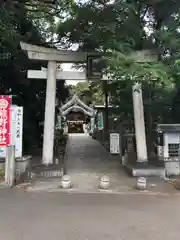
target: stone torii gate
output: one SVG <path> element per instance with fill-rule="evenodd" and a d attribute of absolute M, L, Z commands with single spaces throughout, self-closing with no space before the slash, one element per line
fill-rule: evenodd
<path fill-rule="evenodd" d="M 32 78 L 47 79 L 46 94 L 45 109 L 44 132 L 43 141 L 43 145 L 42 164 L 48 165 L 53 163 L 53 157 L 54 135 L 54 128 L 55 108 L 56 86 L 56 79 L 63 80 L 86 80 L 87 78 L 85 72 L 62 72 L 61 70 L 57 70 L 57 62 L 62 63 L 83 63 L 87 61 L 88 53 L 84 52 L 65 51 L 61 51 L 54 49 L 43 47 L 41 47 L 34 45 L 22 42 L 20 42 L 21 49 L 27 51 L 29 59 L 35 60 L 48 61 L 47 70 L 42 70 L 38 71 L 34 70 L 28 70 L 28 78 Z M 100 80 L 108 80 L 105 76 Z"/>
<path fill-rule="evenodd" d="M 47 70 L 28 70 L 28 78 L 47 79 L 46 94 L 45 109 L 44 132 L 43 141 L 43 145 L 42 164 L 48 165 L 53 163 L 53 157 L 54 135 L 55 102 L 56 92 L 56 79 L 61 80 L 86 80 L 87 76 L 85 72 L 64 72 L 57 69 L 57 62 L 64 63 L 82 63 L 87 62 L 88 54 L 89 53 L 83 52 L 65 51 L 61 51 L 54 49 L 32 45 L 20 41 L 21 49 L 27 51 L 29 59 L 35 60 L 48 61 Z M 141 85 L 137 84 L 133 86 L 133 90 L 132 92 L 133 96 L 134 114 L 136 135 L 137 155 L 137 162 L 147 162 L 147 152 L 144 119 L 144 115 Z M 149 57 L 149 55 L 144 54 L 142 61 L 153 61 Z M 137 59 L 141 59 L 143 55 L 138 52 L 134 58 Z M 103 76 L 98 80 L 108 80 L 109 78 L 107 76 Z"/>

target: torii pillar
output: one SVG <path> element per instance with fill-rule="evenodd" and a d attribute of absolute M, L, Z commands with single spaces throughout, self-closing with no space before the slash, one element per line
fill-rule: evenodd
<path fill-rule="evenodd" d="M 145 127 L 144 114 L 144 110 L 141 85 L 140 83 L 135 83 L 132 88 L 133 104 L 134 113 L 135 133 L 136 140 L 137 158 L 137 162 L 140 163 L 144 163 L 148 162 L 147 151 L 146 136 Z"/>
<path fill-rule="evenodd" d="M 55 111 L 56 91 L 56 61 L 48 61 L 47 80 L 46 92 L 45 109 L 44 131 L 43 144 L 42 164 L 48 165 L 52 163 L 53 163 L 53 155 L 54 141 L 54 137 Z"/>
<path fill-rule="evenodd" d="M 45 108 L 45 112 L 44 131 L 43 144 L 42 163 L 46 165 L 49 165 L 53 163 L 53 153 L 54 141 L 55 109 L 56 87 L 56 68 L 57 62 L 64 63 L 82 62 L 86 62 L 87 56 L 87 54 L 83 52 L 63 51 L 59 51 L 55 49 L 47 48 L 29 44 L 21 42 L 20 44 L 22 49 L 23 50 L 27 51 L 29 59 L 48 61 L 47 78 L 46 95 Z"/>

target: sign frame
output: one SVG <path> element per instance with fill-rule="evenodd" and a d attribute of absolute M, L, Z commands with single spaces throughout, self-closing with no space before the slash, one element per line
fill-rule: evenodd
<path fill-rule="evenodd" d="M 120 134 L 115 132 L 111 133 L 110 134 L 110 153 L 113 154 L 120 154 Z"/>

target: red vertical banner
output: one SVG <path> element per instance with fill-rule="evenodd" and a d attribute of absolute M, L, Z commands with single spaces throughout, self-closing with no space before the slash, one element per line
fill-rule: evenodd
<path fill-rule="evenodd" d="M 11 100 L 11 96 L 6 96 L 0 95 L 0 146 L 5 146 L 9 144 L 10 144 L 10 110 Z"/>

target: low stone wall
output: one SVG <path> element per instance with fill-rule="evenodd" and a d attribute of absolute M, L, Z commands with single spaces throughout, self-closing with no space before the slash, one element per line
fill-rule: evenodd
<path fill-rule="evenodd" d="M 15 182 L 17 183 L 22 182 L 27 178 L 31 176 L 27 176 L 30 174 L 31 170 L 30 171 L 31 166 L 31 162 L 32 156 L 24 156 L 20 158 L 16 158 L 15 161 Z M 5 160 L 6 159 L 2 158 L 0 160 L 0 168 L 4 170 L 5 172 Z"/>

